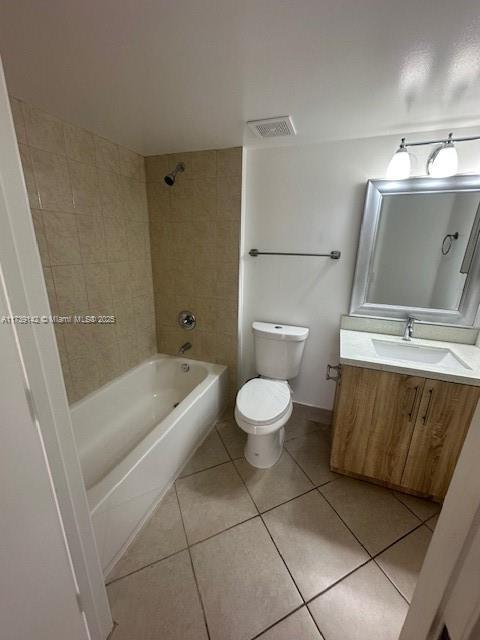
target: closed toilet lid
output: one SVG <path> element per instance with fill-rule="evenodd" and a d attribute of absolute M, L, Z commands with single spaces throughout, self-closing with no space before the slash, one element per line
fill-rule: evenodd
<path fill-rule="evenodd" d="M 289 409 L 291 398 L 289 384 L 285 381 L 256 378 L 247 382 L 238 392 L 236 402 L 236 408 L 240 415 L 246 421 L 252 424 L 259 425 L 266 425 L 271 424 L 282 417 Z"/>

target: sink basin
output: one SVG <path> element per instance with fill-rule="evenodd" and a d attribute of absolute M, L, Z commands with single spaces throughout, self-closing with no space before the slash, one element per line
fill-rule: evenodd
<path fill-rule="evenodd" d="M 376 339 L 372 339 L 372 343 L 374 347 L 376 354 L 383 359 L 428 365 L 433 365 L 451 370 L 463 371 L 472 369 L 447 347 L 433 347 L 413 344 L 408 342 L 399 342 Z"/>

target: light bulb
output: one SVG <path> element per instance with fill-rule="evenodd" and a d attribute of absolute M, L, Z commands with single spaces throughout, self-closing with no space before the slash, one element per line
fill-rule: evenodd
<path fill-rule="evenodd" d="M 410 176 L 411 166 L 411 159 L 408 150 L 404 147 L 402 141 L 402 144 L 391 159 L 386 172 L 386 178 L 390 180 L 399 180 L 408 178 Z"/>
<path fill-rule="evenodd" d="M 427 172 L 431 177 L 438 178 L 448 177 L 453 175 L 457 172 L 458 164 L 458 156 L 456 148 L 452 142 L 446 142 L 436 149 L 431 155 L 427 163 Z"/>

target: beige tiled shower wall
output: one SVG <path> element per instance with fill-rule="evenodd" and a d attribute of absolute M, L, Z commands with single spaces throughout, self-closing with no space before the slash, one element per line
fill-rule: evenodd
<path fill-rule="evenodd" d="M 69 124 L 13 98 L 11 103 L 31 209 L 52 311 L 55 315 L 116 315 L 116 324 L 107 325 L 73 324 L 55 327 L 65 381 L 70 402 L 77 400 L 156 352 L 155 322 L 147 204 L 143 157 L 98 136 Z"/>
<path fill-rule="evenodd" d="M 242 148 L 225 149 L 146 157 L 147 187 L 157 328 L 158 350 L 163 353 L 176 354 L 180 346 L 188 340 L 194 346 L 186 355 L 191 358 L 224 364 L 229 367 L 230 391 L 231 399 L 236 388 L 237 354 L 238 277 L 240 234 L 242 165 Z M 190 309 L 197 317 L 197 327 L 192 331 L 184 331 L 177 323 L 178 312 Z M 185 172 L 178 174 L 174 187 L 165 185 L 164 176 L 173 169 L 179 161 L 185 163 Z"/>

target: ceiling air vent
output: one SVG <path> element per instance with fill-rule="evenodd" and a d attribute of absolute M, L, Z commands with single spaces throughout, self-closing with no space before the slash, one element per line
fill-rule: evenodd
<path fill-rule="evenodd" d="M 247 123 L 252 132 L 258 137 L 267 138 L 296 135 L 296 132 L 290 116 L 280 116 L 266 119 L 248 121 Z"/>

